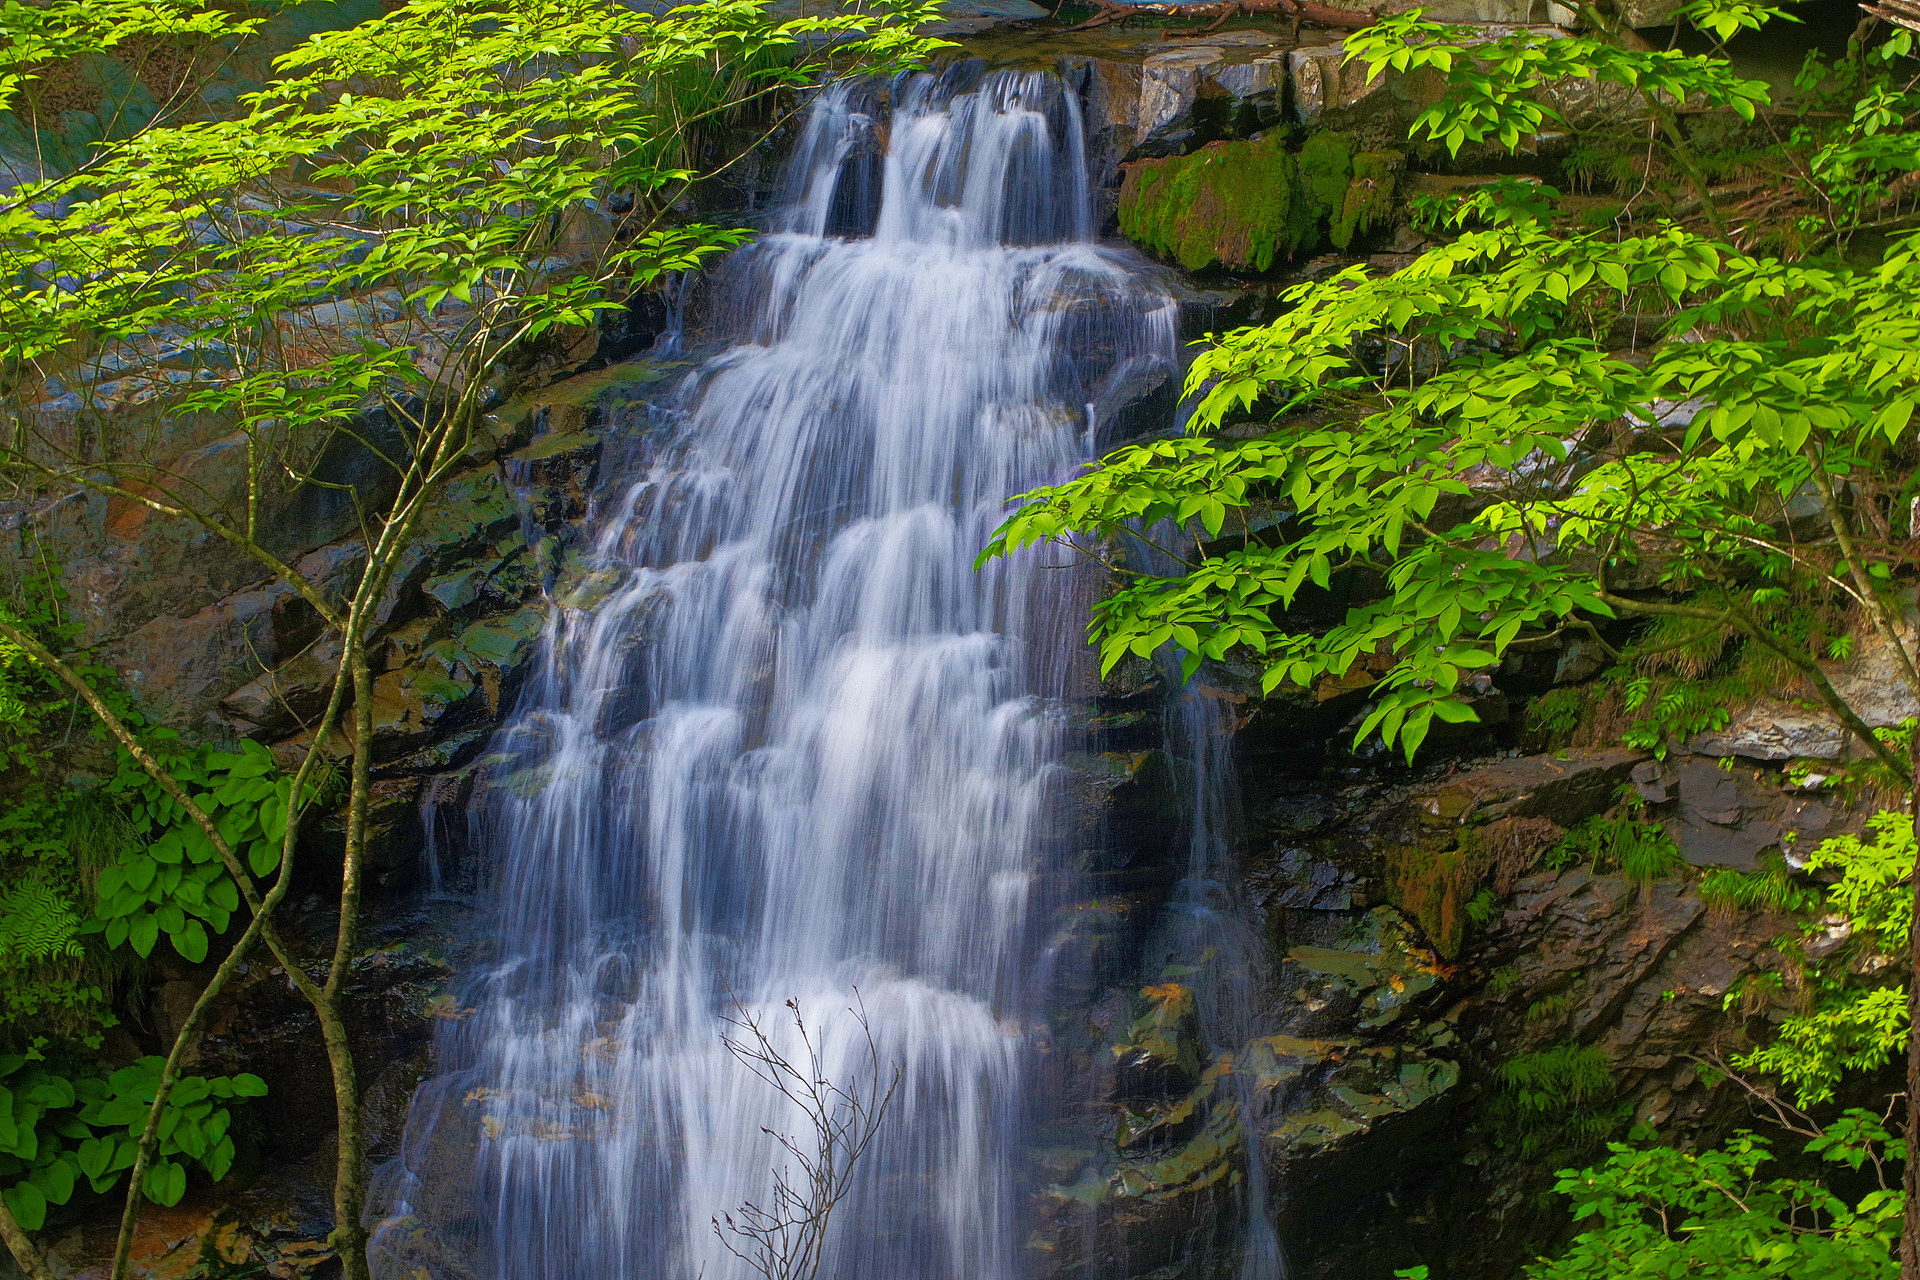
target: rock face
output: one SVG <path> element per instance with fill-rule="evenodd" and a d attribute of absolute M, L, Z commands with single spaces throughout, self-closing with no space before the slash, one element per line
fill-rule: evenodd
<path fill-rule="evenodd" d="M 619 423 L 644 421 L 644 413 L 612 414 L 664 385 L 659 367 L 633 364 L 579 377 L 503 411 L 494 454 L 446 483 L 376 610 L 372 839 L 361 949 L 353 960 L 346 993 L 371 1160 L 394 1155 L 410 1094 L 428 1070 L 435 1029 L 454 1016 L 442 993 L 473 939 L 458 900 L 430 898 L 422 889 L 477 889 L 461 840 L 466 825 L 434 818 L 460 809 L 473 785 L 472 765 L 513 693 L 545 625 L 545 590 L 591 589 L 573 578 L 568 552 L 596 481 L 603 448 L 628 446 Z M 185 545 L 174 522 L 158 518 L 119 522 L 96 504 L 72 502 L 41 532 L 110 659 L 143 709 L 203 740 L 259 739 L 287 764 L 310 742 L 305 726 L 327 697 L 339 653 L 312 610 L 285 584 L 255 580 L 223 593 L 220 578 L 154 571 Z M 310 1009 L 270 961 L 251 960 L 217 1006 L 193 1066 L 214 1073 L 255 1072 L 271 1089 L 240 1114 L 238 1172 L 213 1193 L 151 1217 L 140 1238 L 135 1275 L 250 1274 L 295 1278 L 327 1265 L 335 1123 L 330 1073 Z M 330 943 L 345 813 L 320 817 L 303 833 L 295 895 L 280 919 L 291 946 L 319 972 Z M 168 954 L 149 975 L 147 1010 L 124 1049 L 156 1052 L 204 987 L 212 964 L 187 965 Z M 290 548 L 296 570 L 332 598 L 343 599 L 361 574 L 365 547 L 353 536 Z M 89 1275 L 112 1255 L 112 1234 L 90 1217 L 50 1246 L 74 1274 Z M 139 587 L 84 597 L 84 592 L 123 573 Z M 322 524 L 296 535 L 308 541 L 330 530 Z"/>
<path fill-rule="evenodd" d="M 1562 830 L 1614 805 L 1623 786 L 1636 785 L 1645 753 L 1617 749 L 1464 763 L 1394 786 L 1368 782 L 1281 799 L 1250 812 L 1252 838 L 1279 837 L 1247 853 L 1249 906 L 1263 922 L 1275 960 L 1255 1041 L 1283 1045 L 1293 1069 L 1260 1075 L 1254 1097 L 1275 1212 L 1295 1276 L 1359 1280 L 1425 1261 L 1441 1276 L 1508 1276 L 1562 1227 L 1537 1198 L 1552 1171 L 1522 1156 L 1500 1110 L 1502 1064 L 1565 1046 L 1597 1051 L 1615 1076 L 1612 1120 L 1638 1119 L 1679 1137 L 1723 1123 L 1734 1100 L 1702 1082 L 1688 1054 L 1741 1043 L 1742 1027 L 1721 1008 L 1734 983 L 1766 962 L 1782 919 L 1714 916 L 1683 880 L 1639 885 L 1585 868 L 1537 870 L 1537 860 Z M 1668 803 L 1678 806 L 1698 767 L 1725 778 L 1711 760 L 1678 767 Z M 1467 921 L 1440 906 L 1484 890 L 1489 908 Z"/>
<path fill-rule="evenodd" d="M 1722 729 L 1695 735 L 1687 742 L 1688 750 L 1715 756 L 1735 756 L 1762 761 L 1801 760 L 1838 761 L 1865 754 L 1859 743 L 1824 704 L 1809 697 L 1791 703 L 1764 694 L 1731 711 L 1729 723 Z M 1878 634 L 1869 634 L 1860 640 L 1857 652 L 1844 660 L 1821 663 L 1835 691 L 1870 729 L 1891 728 L 1920 715 L 1920 702 L 1898 653 Z M 1916 620 L 1908 618 L 1906 635 L 1910 643 Z"/>

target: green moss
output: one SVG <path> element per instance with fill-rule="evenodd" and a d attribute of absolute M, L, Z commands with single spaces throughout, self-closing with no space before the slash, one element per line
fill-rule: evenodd
<path fill-rule="evenodd" d="M 1286 150 L 1284 136 L 1277 132 L 1255 142 L 1214 142 L 1189 156 L 1140 161 L 1128 166 L 1119 204 L 1120 228 L 1129 238 L 1193 271 L 1218 265 L 1235 270 L 1265 271 L 1278 259 L 1317 249 L 1324 235 L 1341 250 L 1386 220 L 1392 209 L 1396 174 L 1403 158 L 1398 152 L 1355 152 L 1353 136 L 1335 131 L 1310 134 L 1297 157 Z"/>
<path fill-rule="evenodd" d="M 1392 846 L 1386 850 L 1386 878 L 1391 900 L 1418 923 L 1442 958 L 1456 958 L 1464 941 L 1469 920 L 1467 907 L 1490 866 L 1493 857 L 1482 841 L 1466 837 L 1451 849 L 1409 844 Z"/>
<path fill-rule="evenodd" d="M 1386 222 L 1392 210 L 1395 187 L 1395 175 L 1403 158 L 1398 152 L 1368 152 L 1353 156 L 1350 178 L 1337 210 L 1329 216 L 1329 239 L 1336 248 L 1347 249 L 1355 238 Z"/>
<path fill-rule="evenodd" d="M 1298 163 L 1277 134 L 1256 142 L 1215 142 L 1189 156 L 1142 161 L 1128 166 L 1119 204 L 1120 229 L 1131 239 L 1193 271 L 1215 266 L 1266 271 L 1279 256 L 1290 257 L 1317 242 L 1318 216 L 1303 190 Z"/>
<path fill-rule="evenodd" d="M 1304 189 L 1318 216 L 1329 217 L 1337 214 L 1344 204 L 1353 171 L 1353 141 L 1350 135 L 1338 132 L 1318 132 L 1309 136 L 1302 148 L 1299 162 Z"/>

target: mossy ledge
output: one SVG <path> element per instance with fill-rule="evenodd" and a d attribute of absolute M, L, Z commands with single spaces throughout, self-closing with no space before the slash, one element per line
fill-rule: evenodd
<path fill-rule="evenodd" d="M 1374 226 L 1384 223 L 1393 201 L 1396 173 L 1404 157 L 1394 152 L 1354 152 L 1352 138 L 1342 133 L 1312 135 L 1298 157 L 1287 149 L 1285 133 L 1276 132 L 1255 141 L 1218 141 L 1186 156 L 1143 160 L 1126 165 L 1118 210 L 1120 229 L 1129 239 L 1193 272 L 1213 268 L 1258 273 L 1267 271 L 1276 261 L 1317 249 L 1325 240 L 1344 250 Z"/>

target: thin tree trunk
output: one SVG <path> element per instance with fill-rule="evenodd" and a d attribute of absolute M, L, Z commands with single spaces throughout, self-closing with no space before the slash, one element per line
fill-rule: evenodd
<path fill-rule="evenodd" d="M 55 1280 L 27 1234 L 21 1227 L 4 1201 L 0 1199 L 0 1235 L 14 1259 L 29 1280 Z"/>
<path fill-rule="evenodd" d="M 331 1241 L 342 1264 L 343 1280 L 368 1280 L 367 1233 L 362 1217 L 365 1195 L 364 1148 L 356 1073 L 347 1026 L 341 1012 L 341 993 L 356 947 L 371 784 L 373 678 L 363 645 L 350 633 L 347 646 L 352 674 L 354 745 L 340 911 L 333 960 L 323 990 L 326 999 L 320 1013 L 323 1037 L 333 1073 L 338 1137 L 334 1199 L 336 1219 Z M 357 632 L 361 611 L 356 607 L 348 625 Z"/>
<path fill-rule="evenodd" d="M 196 1042 L 210 1010 L 268 922 L 266 915 L 255 915 L 194 1004 L 177 1035 L 161 1072 L 136 1151 L 136 1160 L 129 1173 L 129 1190 L 118 1239 L 112 1275 L 125 1275 L 129 1267 L 139 1201 L 143 1193 L 143 1185 L 158 1147 L 166 1104 L 186 1058 Z"/>
<path fill-rule="evenodd" d="M 1908 1155 L 1903 1167 L 1904 1214 L 1900 1246 L 1901 1280 L 1920 1280 L 1920 915 L 1916 915 L 1915 926 L 1910 931 L 1908 987 L 1908 1047 L 1906 1073 L 1906 1116 L 1905 1133 Z M 1914 815 L 1916 837 L 1920 839 L 1920 787 L 1909 787 L 1909 803 Z M 1920 732 L 1915 733 L 1912 748 L 1916 777 L 1920 779 Z M 1920 908 L 1920 865 L 1912 877 L 1912 891 Z"/>

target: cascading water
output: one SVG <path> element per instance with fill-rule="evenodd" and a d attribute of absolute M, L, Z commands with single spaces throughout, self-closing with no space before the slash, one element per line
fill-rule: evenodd
<path fill-rule="evenodd" d="M 401 1159 L 382 1173 L 386 1215 L 375 1231 L 375 1274 L 512 1280 L 733 1280 L 748 1273 L 712 1233 L 712 1217 L 767 1198 L 784 1154 L 772 1135 L 810 1132 L 794 1106 L 731 1059 L 721 1042 L 735 997 L 779 1036 L 795 1000 L 832 1076 L 851 1082 L 867 1060 L 856 1002 L 902 1082 L 833 1231 L 824 1275 L 877 1280 L 994 1280 L 1019 1274 L 1020 1146 L 1028 1115 L 1042 920 L 1066 879 L 1053 803 L 1067 734 L 1060 700 L 1083 690 L 1085 577 L 1038 553 L 972 568 L 1010 493 L 1065 475 L 1096 445 L 1094 424 L 1175 369 L 1175 305 L 1133 258 L 1095 246 L 1077 101 L 1049 76 L 977 72 L 972 86 L 923 75 L 899 83 L 885 124 L 878 90 L 835 85 L 811 109 L 771 232 L 735 257 L 719 287 L 736 344 L 702 365 L 680 392 L 670 437 L 604 500 L 591 555 L 599 603 L 557 610 L 520 712 L 494 743 L 492 962 L 473 982 L 441 1045 L 440 1073 L 417 1095 Z"/>

